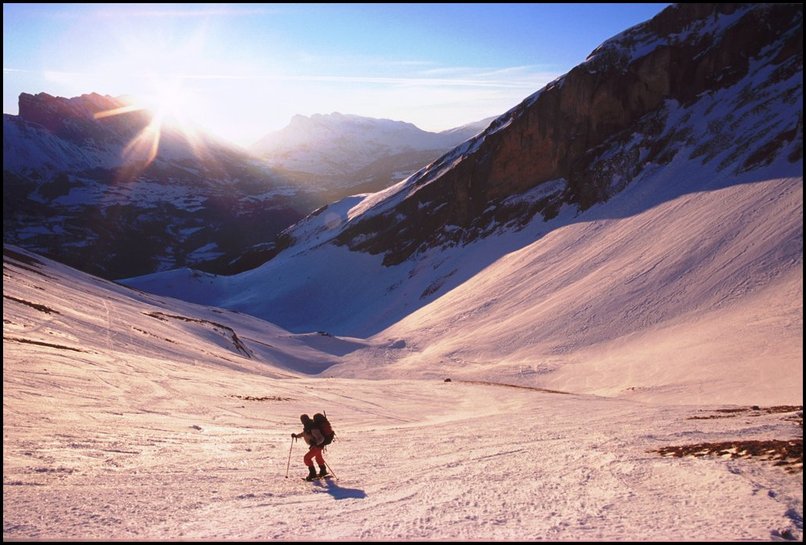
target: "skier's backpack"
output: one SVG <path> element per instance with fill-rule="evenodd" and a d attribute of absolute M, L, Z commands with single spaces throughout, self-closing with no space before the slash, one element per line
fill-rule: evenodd
<path fill-rule="evenodd" d="M 335 437 L 335 433 L 330 423 L 324 414 L 318 413 L 313 416 L 314 425 L 319 429 L 322 434 L 324 438 L 324 442 L 322 446 L 328 445 L 332 443 Z"/>

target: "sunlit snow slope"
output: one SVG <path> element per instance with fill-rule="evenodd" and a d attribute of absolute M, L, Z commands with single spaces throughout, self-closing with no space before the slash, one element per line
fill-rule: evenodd
<path fill-rule="evenodd" d="M 802 407 L 701 404 L 678 406 L 452 380 L 309 378 L 295 371 L 316 372 L 359 346 L 355 340 L 319 335 L 296 335 L 244 315 L 134 292 L 8 246 L 4 250 L 3 437 L 3 540 L 515 540 L 705 540 L 710 541 L 802 539 L 802 463 L 793 450 L 802 438 Z M 300 429 L 298 414 L 326 410 L 338 433 L 325 458 L 337 479 L 318 483 L 304 483 L 303 446 L 289 436 Z M 702 457 L 672 455 L 683 448 L 695 449 Z M 747 459 L 748 449 L 762 454 Z"/>

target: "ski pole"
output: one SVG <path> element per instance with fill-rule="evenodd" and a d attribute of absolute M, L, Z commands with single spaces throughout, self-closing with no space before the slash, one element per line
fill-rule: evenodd
<path fill-rule="evenodd" d="M 295 439 L 292 435 L 292 440 L 291 445 L 289 451 L 289 455 L 287 467 L 287 472 L 285 478 L 289 478 L 288 477 L 290 467 L 291 453 Z"/>
<path fill-rule="evenodd" d="M 324 462 L 325 460 L 325 465 L 330 473 L 333 477 L 334 479 L 338 479 L 337 475 L 335 473 L 327 462 L 323 457 Z"/>
<path fill-rule="evenodd" d="M 338 479 L 337 475 L 333 471 L 329 464 L 328 465 L 326 459 L 325 461 L 325 465 L 328 470 L 333 477 L 334 479 Z M 323 409 L 323 415 L 327 418 L 325 409 L 324 411 Z"/>

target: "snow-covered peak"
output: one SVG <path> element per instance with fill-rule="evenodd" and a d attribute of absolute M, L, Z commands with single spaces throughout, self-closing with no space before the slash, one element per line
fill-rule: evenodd
<path fill-rule="evenodd" d="M 343 138 L 348 140 L 357 138 L 367 141 L 376 141 L 390 148 L 409 147 L 416 149 L 427 149 L 432 144 L 426 140 L 428 134 L 410 123 L 385 119 L 378 119 L 337 113 L 327 114 L 315 114 L 311 116 L 295 115 L 287 127 L 277 132 L 268 134 L 253 146 L 252 150 L 259 155 L 270 156 L 274 153 L 278 153 L 279 149 L 288 150 L 298 146 L 328 145 L 331 139 Z"/>
<path fill-rule="evenodd" d="M 618 59 L 626 65 L 650 53 L 659 47 L 685 47 L 708 40 L 711 46 L 718 46 L 728 30 L 749 13 L 759 14 L 763 7 L 744 4 L 673 4 L 650 20 L 636 25 L 605 41 L 590 54 L 586 60 L 590 67 L 596 66 L 602 62 L 611 62 Z"/>
<path fill-rule="evenodd" d="M 480 130 L 478 122 L 438 133 L 425 131 L 408 122 L 365 117 L 349 114 L 333 113 L 308 116 L 296 115 L 284 129 L 268 134 L 251 147 L 251 151 L 262 158 L 271 166 L 323 176 L 354 177 L 353 185 L 358 185 L 368 173 L 360 171 L 371 165 L 404 159 L 403 167 L 419 156 L 432 158 L 472 136 Z M 419 167 L 431 160 L 420 162 Z"/>

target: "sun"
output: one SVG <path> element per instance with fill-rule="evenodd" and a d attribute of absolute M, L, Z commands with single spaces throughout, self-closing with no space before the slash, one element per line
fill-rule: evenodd
<path fill-rule="evenodd" d="M 167 131 L 184 139 L 196 156 L 201 157 L 205 155 L 205 146 L 194 121 L 194 108 L 198 107 L 194 94 L 182 85 L 182 80 L 160 81 L 154 80 L 152 84 L 153 92 L 144 95 L 133 104 L 95 114 L 96 120 L 133 111 L 144 110 L 151 113 L 150 122 L 140 133 L 127 144 L 123 151 L 123 163 L 135 168 L 133 172 L 140 172 L 155 160 L 158 154 L 161 141 Z"/>
<path fill-rule="evenodd" d="M 188 90 L 184 89 L 180 82 L 171 82 L 160 86 L 154 96 L 147 99 L 152 103 L 149 107 L 154 113 L 155 116 L 167 121 L 176 122 L 184 125 L 192 122 L 192 94 Z"/>

